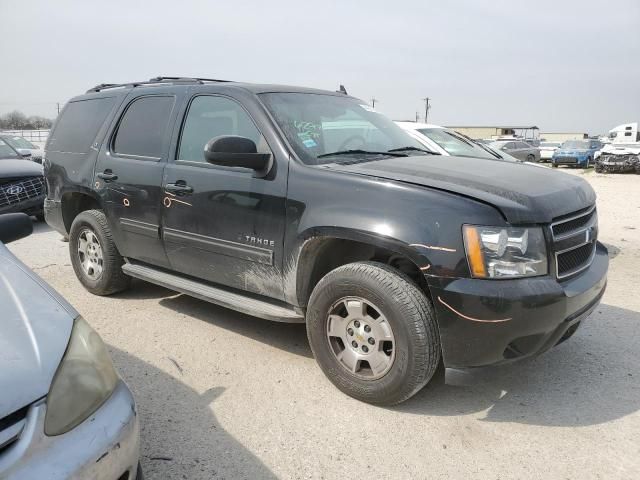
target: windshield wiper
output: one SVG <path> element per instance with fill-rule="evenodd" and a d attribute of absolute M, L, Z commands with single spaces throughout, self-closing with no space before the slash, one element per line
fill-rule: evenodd
<path fill-rule="evenodd" d="M 429 150 L 411 146 L 408 146 L 404 147 L 394 148 L 387 151 L 390 152 L 394 152 L 411 151 L 415 151 L 422 152 L 427 154 L 436 155 L 441 155 L 440 153 L 431 151 Z"/>
<path fill-rule="evenodd" d="M 382 155 L 396 157 L 404 157 L 409 156 L 402 153 L 398 153 L 390 151 L 389 152 L 381 151 L 371 151 L 359 149 L 350 149 L 348 150 L 339 151 L 328 153 L 322 154 L 317 156 L 317 158 L 323 158 L 333 156 L 348 155 L 355 154 L 378 155 Z"/>

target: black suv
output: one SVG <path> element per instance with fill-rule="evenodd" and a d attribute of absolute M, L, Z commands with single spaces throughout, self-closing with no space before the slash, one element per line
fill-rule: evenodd
<path fill-rule="evenodd" d="M 304 88 L 158 76 L 148 82 L 100 85 L 71 100 L 64 108 L 46 146 L 45 165 L 48 193 L 45 209 L 48 223 L 69 238 L 70 257 L 78 278 L 89 291 L 102 296 L 126 289 L 132 276 L 267 320 L 306 323 L 309 341 L 320 367 L 337 387 L 360 400 L 380 404 L 394 404 L 409 398 L 428 382 L 442 360 L 446 368 L 490 365 L 540 353 L 568 338 L 597 305 L 605 289 L 608 260 L 606 248 L 598 242 L 595 192 L 580 178 L 537 166 L 493 160 L 439 156 L 427 151 L 392 122 L 361 101 L 345 94 Z"/>
<path fill-rule="evenodd" d="M 35 163 L 30 160 L 26 160 L 10 145 L 0 138 L 0 214 L 11 213 L 24 213 L 35 216 L 40 220 L 44 220 L 43 205 L 45 194 L 45 184 L 42 166 Z"/>

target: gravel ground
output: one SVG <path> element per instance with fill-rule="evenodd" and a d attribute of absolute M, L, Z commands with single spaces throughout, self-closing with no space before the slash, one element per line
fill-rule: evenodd
<path fill-rule="evenodd" d="M 11 245 L 13 251 L 73 304 L 108 342 L 116 365 L 136 396 L 142 423 L 142 462 L 147 479 L 276 478 L 326 478 L 363 477 L 403 479 L 430 478 L 547 479 L 640 478 L 640 376 L 638 340 L 640 336 L 640 176 L 607 175 L 570 171 L 589 180 L 599 194 L 600 239 L 610 247 L 611 263 L 608 289 L 600 307 L 571 340 L 536 359 L 455 377 L 451 386 L 439 378 L 406 403 L 394 408 L 374 407 L 349 398 L 333 387 L 314 364 L 303 326 L 279 324 L 253 318 L 138 281 L 130 292 L 107 298 L 92 296 L 80 286 L 70 265 L 66 243 L 44 225 L 37 225 L 35 235 Z"/>

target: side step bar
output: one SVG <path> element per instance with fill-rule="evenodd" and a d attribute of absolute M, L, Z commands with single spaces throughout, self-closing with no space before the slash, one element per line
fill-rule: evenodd
<path fill-rule="evenodd" d="M 219 288 L 144 265 L 133 263 L 127 263 L 121 267 L 123 271 L 127 275 L 147 281 L 184 294 L 253 316 L 273 321 L 292 323 L 304 323 L 305 319 L 303 315 L 292 309 L 269 302 Z"/>

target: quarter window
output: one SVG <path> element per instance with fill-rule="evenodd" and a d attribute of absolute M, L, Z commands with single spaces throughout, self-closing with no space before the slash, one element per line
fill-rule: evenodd
<path fill-rule="evenodd" d="M 235 101 L 228 98 L 217 96 L 197 96 L 192 101 L 183 127 L 177 159 L 200 162 L 205 162 L 204 153 L 204 147 L 212 138 L 223 135 L 235 135 L 249 138 L 255 142 L 260 152 L 266 149 L 265 141 L 246 111 Z"/>
<path fill-rule="evenodd" d="M 164 141 L 169 123 L 170 115 L 174 102 L 174 97 L 150 96 L 139 98 L 129 105 L 120 122 L 113 144 L 113 149 L 115 153 L 122 155 L 158 159 L 162 158 Z"/>

